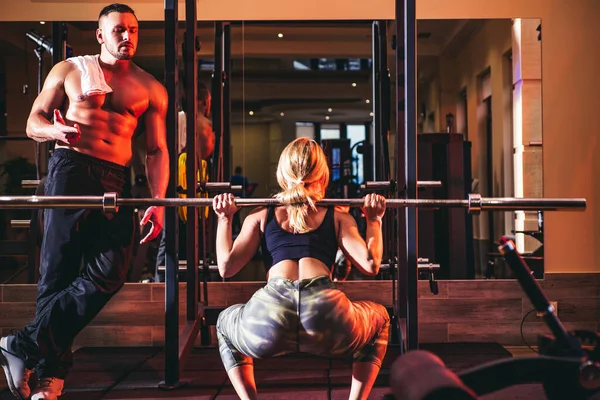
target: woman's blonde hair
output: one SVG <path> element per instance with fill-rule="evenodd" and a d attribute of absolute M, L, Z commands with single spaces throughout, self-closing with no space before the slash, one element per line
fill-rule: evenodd
<path fill-rule="evenodd" d="M 316 141 L 302 136 L 290 143 L 281 153 L 277 169 L 277 179 L 282 191 L 274 196 L 287 205 L 290 224 L 295 233 L 304 233 L 310 230 L 305 219 L 309 207 L 316 211 L 316 202 L 324 198 L 325 192 L 329 182 L 329 169 L 325 155 L 320 145 Z"/>

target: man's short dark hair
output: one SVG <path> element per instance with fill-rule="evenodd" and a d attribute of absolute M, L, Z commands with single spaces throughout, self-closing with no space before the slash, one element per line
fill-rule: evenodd
<path fill-rule="evenodd" d="M 100 12 L 99 16 L 99 20 L 104 16 L 105 16 L 113 12 L 124 13 L 130 13 L 136 17 L 137 18 L 133 9 L 127 5 L 119 3 L 114 3 L 112 4 L 107 6 L 103 8 Z"/>
<path fill-rule="evenodd" d="M 236 174 L 241 174 L 242 172 L 242 167 L 240 166 L 236 166 L 234 172 Z"/>

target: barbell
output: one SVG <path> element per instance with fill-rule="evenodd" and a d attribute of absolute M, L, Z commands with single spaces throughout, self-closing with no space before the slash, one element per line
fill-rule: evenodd
<path fill-rule="evenodd" d="M 212 206 L 213 198 L 119 198 L 117 193 L 108 192 L 101 196 L 0 196 L 0 209 L 31 209 L 54 208 L 77 208 L 102 209 L 106 212 L 116 212 L 119 206 L 142 207 L 156 206 L 177 207 L 181 206 L 190 207 L 201 207 Z M 467 199 L 386 199 L 386 206 L 390 208 L 406 208 L 410 207 L 434 209 L 443 208 L 466 208 L 468 212 L 477 214 L 482 211 L 509 211 L 513 210 L 526 211 L 584 211 L 586 207 L 586 199 L 576 198 L 569 199 L 557 198 L 485 198 L 478 194 L 469 194 Z M 238 206 L 255 206 L 282 205 L 281 200 L 274 198 L 236 198 L 234 203 Z M 361 207 L 364 203 L 363 199 L 357 198 L 350 199 L 322 199 L 316 204 L 326 206 L 340 206 Z"/>

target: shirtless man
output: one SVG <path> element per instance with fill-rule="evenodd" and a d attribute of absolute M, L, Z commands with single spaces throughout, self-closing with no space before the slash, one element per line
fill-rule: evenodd
<path fill-rule="evenodd" d="M 42 91 L 35 101 L 27 125 L 27 135 L 38 142 L 56 141 L 56 148 L 50 160 L 45 187 L 45 195 L 101 195 L 107 192 L 117 192 L 120 198 L 129 196 L 130 184 L 128 170 L 132 156 L 132 140 L 139 123 L 146 133 L 148 179 L 153 198 L 164 198 L 168 182 L 169 170 L 165 120 L 168 102 L 166 90 L 159 82 L 132 62 L 138 42 L 138 21 L 132 9 L 123 4 L 113 4 L 101 10 L 96 37 L 101 47 L 99 65 L 108 85 L 108 92 L 102 94 L 92 93 L 85 94 L 82 88 L 82 74 L 78 66 L 68 60 L 56 64 L 47 77 Z M 118 213 L 109 215 L 97 210 L 73 209 L 45 209 L 44 240 L 42 246 L 35 319 L 14 335 L 0 338 L 0 363 L 3 367 L 12 393 L 19 399 L 56 399 L 63 391 L 64 379 L 72 364 L 71 347 L 76 336 L 102 309 L 124 284 L 128 267 L 128 253 L 133 237 L 133 212 L 131 208 L 121 207 Z M 164 207 L 149 207 L 141 223 L 151 222 L 152 228 L 142 242 L 154 239 L 161 231 L 164 218 Z M 32 392 L 27 383 L 33 368 L 38 372 L 39 384 Z"/>

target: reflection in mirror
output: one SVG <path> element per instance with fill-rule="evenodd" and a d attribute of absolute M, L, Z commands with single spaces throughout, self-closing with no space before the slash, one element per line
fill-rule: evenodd
<path fill-rule="evenodd" d="M 280 191 L 276 178 L 276 170 L 281 150 L 294 139 L 303 136 L 312 138 L 321 143 L 329 162 L 331 173 L 328 197 L 359 197 L 358 188 L 372 169 L 366 158 L 372 121 L 371 21 L 353 21 L 247 22 L 232 27 L 232 46 L 242 43 L 242 57 L 233 57 L 231 156 L 231 167 L 240 166 L 244 176 L 254 188 L 245 195 L 262 198 L 269 197 Z M 262 259 L 258 253 L 255 264 L 245 268 L 233 280 L 264 280 L 265 274 Z M 250 208 L 240 211 L 242 220 L 250 212 Z M 358 221 L 361 212 L 354 208 Z"/>
<path fill-rule="evenodd" d="M 230 72 L 228 80 L 231 110 L 229 115 L 214 111 L 221 73 L 215 71 L 220 52 L 218 23 L 198 22 L 200 42 L 198 80 L 213 93 L 213 106 L 208 118 L 219 133 L 230 129 L 229 143 L 218 136 L 214 155 L 207 158 L 211 181 L 228 175 L 237 182 L 247 182 L 242 196 L 268 197 L 278 190 L 275 173 L 280 150 L 297 136 L 309 136 L 321 142 L 329 157 L 332 173 L 331 197 L 361 197 L 356 185 L 375 178 L 372 155 L 374 124 L 385 101 L 374 107 L 372 21 L 240 22 L 230 23 Z M 484 196 L 542 197 L 541 62 L 540 19 L 488 20 L 418 20 L 418 124 L 419 180 L 443 180 L 443 188 L 419 190 L 420 198 L 465 198 L 468 193 L 480 193 Z M 419 211 L 419 257 L 441 266 L 438 279 L 510 278 L 491 241 L 503 234 L 512 235 L 538 278 L 543 274 L 543 216 L 535 213 L 489 212 L 470 217 L 460 210 Z M 51 41 L 54 24 L 35 22 L 0 23 L 0 134 L 4 137 L 25 137 L 25 122 L 38 88 L 38 66 L 43 81 L 52 65 L 52 58 L 46 50 L 35 56 L 40 44 L 25 35 L 32 30 Z M 28 211 L 0 210 L 2 250 L 1 282 L 25 283 L 31 278 L 26 265 L 30 258 L 28 230 L 11 227 L 11 221 L 31 219 Z M 35 190 L 21 186 L 22 179 L 36 179 L 34 146 L 31 141 L 1 140 L 2 194 L 33 194 Z M 136 63 L 162 82 L 164 78 L 164 22 L 141 22 Z M 70 22 L 65 24 L 68 55 L 97 54 L 99 49 L 95 36 L 96 22 Z M 130 281 L 155 280 L 158 242 L 134 249 Z M 389 102 L 391 106 L 389 149 L 394 149 L 395 129 L 395 87 L 394 55 L 389 34 L 385 46 L 392 78 Z M 264 270 L 259 253 L 253 267 L 244 269 L 238 280 L 264 280 Z M 144 174 L 142 132 L 132 174 L 132 182 Z M 185 28 L 183 22 L 178 29 L 181 44 Z M 250 210 L 246 208 L 240 212 L 240 224 Z M 394 176 L 393 150 L 388 155 Z M 361 275 L 351 274 L 347 279 L 366 279 Z M 214 270 L 210 280 L 219 280 Z M 181 102 L 186 88 L 181 85 Z M 378 279 L 389 279 L 384 273 Z"/>
<path fill-rule="evenodd" d="M 25 123 L 33 102 L 52 64 L 52 55 L 48 52 L 51 41 L 53 24 L 36 22 L 0 22 L 0 195 L 33 195 L 37 186 L 30 187 L 21 183 L 25 180 L 34 180 L 38 177 L 36 169 L 36 148 L 31 140 L 25 136 Z M 0 283 L 26 283 L 34 278 L 34 269 L 28 269 L 27 264 L 36 264 L 36 241 L 29 228 L 29 220 L 38 213 L 27 210 L 16 210 L 2 209 L 0 213 Z M 42 151 L 39 158 L 43 161 L 47 158 Z"/>
<path fill-rule="evenodd" d="M 217 135 L 215 153 L 207 159 L 211 181 L 229 178 L 247 183 L 241 196 L 268 197 L 277 190 L 275 171 L 280 152 L 287 143 L 299 136 L 309 136 L 326 145 L 331 162 L 334 195 L 352 197 L 352 193 L 342 192 L 343 182 L 355 188 L 370 174 L 368 143 L 372 122 L 371 47 L 371 21 L 352 22 L 244 23 L 219 24 L 214 22 L 198 22 L 198 33 L 201 45 L 198 55 L 198 80 L 211 91 L 213 106 L 209 118 Z M 3 33 L 1 41 L 0 88 L 6 87 L 6 98 L 0 98 L 0 106 L 9 115 L 0 126 L 3 135 L 24 137 L 27 116 L 37 92 L 37 58 L 34 52 L 39 45 L 26 38 L 26 32 L 34 31 L 52 42 L 54 23 L 42 24 L 38 21 L 0 24 Z M 16 283 L 35 282 L 35 277 L 29 280 L 27 265 L 27 230 L 16 230 L 10 227 L 10 220 L 29 219 L 31 213 L 2 210 L 2 240 L 18 241 L 20 246 L 8 246 L 13 253 L 21 247 L 24 254 L 8 254 L 4 259 L 1 279 Z M 2 162 L 13 161 L 19 164 L 4 175 L 3 192 L 13 194 L 33 194 L 35 189 L 24 189 L 19 182 L 24 179 L 35 179 L 35 159 L 32 142 L 26 139 L 22 142 L 2 141 Z M 140 38 L 135 62 L 159 81 L 164 82 L 164 23 L 160 21 L 140 21 Z M 164 269 L 156 274 L 157 267 L 164 266 L 158 240 L 141 247 L 136 239 L 129 281 L 143 281 L 164 280 Z M 69 55 L 98 54 L 100 49 L 95 37 L 96 21 L 72 21 L 64 24 Z M 229 104 L 218 110 L 215 106 L 227 92 L 222 86 L 219 61 L 227 51 L 223 51 L 219 36 L 227 24 L 230 34 L 230 72 L 223 77 L 229 85 L 230 114 L 225 114 Z M 132 180 L 140 197 L 147 197 L 144 162 L 144 133 L 140 132 L 134 153 Z M 185 131 L 184 103 L 187 99 L 183 72 L 184 62 L 179 48 L 180 130 Z M 235 280 L 264 280 L 264 270 L 258 254 L 253 267 L 246 268 Z M 41 80 L 45 79 L 53 63 L 47 51 L 42 53 Z M 185 263 L 185 227 L 180 225 L 179 255 L 180 263 Z M 179 23 L 179 45 L 183 42 L 185 23 Z M 245 207 L 240 214 L 240 224 L 251 209 Z M 211 280 L 220 280 L 216 271 L 211 271 Z M 209 235 L 209 255 L 214 246 Z M 231 135 L 219 135 L 226 132 L 229 126 Z M 200 116 L 209 110 L 198 110 Z"/>
<path fill-rule="evenodd" d="M 465 198 L 470 193 L 478 193 L 485 197 L 542 197 L 541 40 L 541 19 L 495 19 L 491 20 L 418 20 L 417 62 L 418 84 L 417 92 L 418 128 L 418 180 L 442 180 L 443 188 L 419 192 L 421 198 Z M 442 209 L 434 211 L 419 210 L 419 256 L 442 266 L 437 276 L 442 279 L 505 278 L 513 277 L 497 251 L 494 241 L 502 235 L 512 236 L 538 279 L 543 275 L 543 215 L 533 212 L 487 212 L 471 216 L 461 210 Z"/>

